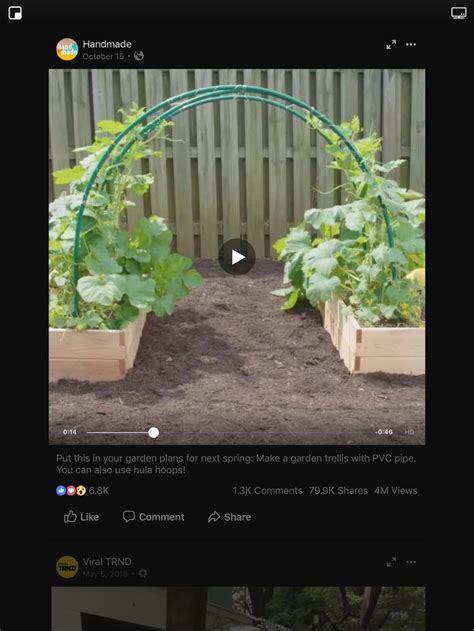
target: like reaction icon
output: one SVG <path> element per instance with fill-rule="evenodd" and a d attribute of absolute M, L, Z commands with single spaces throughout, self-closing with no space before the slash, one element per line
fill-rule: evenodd
<path fill-rule="evenodd" d="M 64 523 L 75 523 L 77 520 L 77 515 L 73 510 L 69 510 L 69 512 L 65 514 L 64 515 Z"/>

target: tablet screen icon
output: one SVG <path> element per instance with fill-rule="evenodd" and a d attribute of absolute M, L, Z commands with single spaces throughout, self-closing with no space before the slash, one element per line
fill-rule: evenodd
<path fill-rule="evenodd" d="M 454 19 L 465 19 L 467 16 L 467 7 L 451 7 L 451 17 Z"/>

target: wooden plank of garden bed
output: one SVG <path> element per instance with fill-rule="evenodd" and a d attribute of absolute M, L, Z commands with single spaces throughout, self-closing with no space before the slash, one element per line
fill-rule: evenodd
<path fill-rule="evenodd" d="M 360 328 L 356 320 L 350 315 L 346 317 L 343 313 L 344 305 L 342 301 L 338 301 L 337 308 L 336 341 L 334 342 L 340 353 L 340 355 L 346 366 L 352 373 L 354 366 L 358 339 L 360 338 Z"/>
<path fill-rule="evenodd" d="M 193 213 L 191 167 L 189 148 L 190 140 L 190 131 L 189 112 L 184 112 L 175 117 L 173 131 L 173 162 L 177 243 L 177 249 L 180 254 L 194 258 Z M 187 71 L 183 69 L 175 69 L 170 71 L 170 91 L 173 96 L 188 90 Z"/>
<path fill-rule="evenodd" d="M 254 248 L 257 258 L 263 258 L 265 254 L 264 223 L 264 197 L 262 184 L 263 180 L 263 158 L 262 135 L 262 105 L 255 102 L 245 102 L 245 145 L 247 220 L 248 233 L 247 238 Z M 245 69 L 244 74 L 244 83 L 248 85 L 261 85 L 261 71 L 256 69 Z"/>
<path fill-rule="evenodd" d="M 298 119 L 293 118 L 293 168 L 294 190 L 294 220 L 296 224 L 300 223 L 303 219 L 305 211 L 311 208 L 311 187 L 310 136 L 311 132 L 310 128 Z M 309 100 L 309 71 L 294 69 L 292 75 L 292 88 L 293 96 L 307 103 Z"/>
<path fill-rule="evenodd" d="M 278 239 L 285 236 L 288 232 L 287 221 L 286 163 L 286 121 L 288 114 L 275 107 L 270 107 L 268 112 L 269 174 L 269 218 L 270 254 L 272 258 L 276 258 L 277 254 L 272 247 L 273 243 Z M 285 93 L 285 70 L 268 70 L 268 87 Z"/>
<path fill-rule="evenodd" d="M 199 180 L 199 204 L 201 259 L 216 259 L 218 255 L 217 210 L 216 169 L 214 123 L 214 104 L 206 104 L 197 108 L 196 112 L 197 130 L 197 148 Z M 195 70 L 195 88 L 212 86 L 212 70 Z"/>
<path fill-rule="evenodd" d="M 168 179 L 168 174 L 166 154 L 166 149 L 169 143 L 163 139 L 159 141 L 153 141 L 152 146 L 153 150 L 162 152 L 161 157 L 151 158 L 149 162 L 149 170 L 154 176 L 154 182 L 151 186 L 150 191 L 150 196 L 151 214 L 160 216 L 168 222 L 169 218 Z M 148 109 L 162 102 L 165 98 L 163 82 L 163 72 L 155 69 L 145 69 L 146 108 Z M 160 110 L 146 121 L 150 121 L 162 114 L 164 110 Z M 165 132 L 167 136 L 170 132 Z"/>
<path fill-rule="evenodd" d="M 420 375 L 425 374 L 425 357 L 361 357 L 356 359 L 355 373 L 383 372 L 395 374 L 405 374 Z"/>
<path fill-rule="evenodd" d="M 425 353 L 425 330 L 418 328 L 400 328 L 382 327 L 380 328 L 363 328 L 358 353 L 362 357 L 379 357 L 388 355 L 392 356 L 407 357 L 422 357 Z"/>
<path fill-rule="evenodd" d="M 57 359 L 124 359 L 126 356 L 126 336 L 125 331 L 99 330 L 77 331 L 69 329 L 49 329 L 49 357 Z"/>
<path fill-rule="evenodd" d="M 240 238 L 241 234 L 239 169 L 238 115 L 237 108 L 237 101 L 226 102 L 222 100 L 220 107 L 221 149 L 222 200 L 223 208 L 223 241 Z M 220 69 L 219 74 L 219 84 L 224 85 L 233 85 L 237 83 L 237 70 Z"/>
<path fill-rule="evenodd" d="M 101 381 L 112 381 L 122 379 L 126 373 L 125 359 L 60 359 L 56 358 L 49 361 L 49 381 L 52 382 L 62 379 L 74 379 L 84 381 L 96 382 Z"/>
<path fill-rule="evenodd" d="M 324 327 L 330 334 L 332 340 L 347 368 L 353 373 L 383 372 L 409 374 L 425 374 L 425 330 L 421 328 L 382 327 L 378 328 L 361 327 L 353 315 L 344 316 L 342 311 L 344 306 L 342 301 L 336 297 L 318 307 L 323 314 Z"/>
<path fill-rule="evenodd" d="M 348 338 L 344 336 L 340 338 L 339 345 L 339 354 L 345 365 L 348 370 L 351 370 L 351 361 L 350 342 Z"/>
<path fill-rule="evenodd" d="M 340 346 L 342 322 L 340 316 L 340 299 L 336 297 L 324 303 L 323 318 L 324 327 L 329 332 L 331 339 L 338 351 Z"/>
<path fill-rule="evenodd" d="M 126 368 L 127 370 L 133 366 L 137 354 L 142 333 L 146 319 L 146 312 L 141 311 L 136 321 L 135 321 L 128 326 L 126 330 Z"/>
<path fill-rule="evenodd" d="M 138 74 L 136 69 L 127 69 L 125 70 L 120 70 L 120 82 L 122 106 L 125 110 L 129 110 L 133 104 L 140 105 L 138 85 Z M 135 205 L 133 206 L 127 206 L 127 225 L 129 234 L 131 234 L 139 220 L 144 217 L 144 199 L 142 195 L 137 195 L 130 191 L 128 197 Z M 134 162 L 132 169 L 132 174 L 143 174 L 142 160 L 138 160 Z"/>
<path fill-rule="evenodd" d="M 95 330 L 77 331 L 69 329 L 49 329 L 49 380 L 53 382 L 62 379 L 70 379 L 85 380 L 93 382 L 122 379 L 134 363 L 146 317 L 145 312 L 140 312 L 139 317 L 121 330 Z"/>

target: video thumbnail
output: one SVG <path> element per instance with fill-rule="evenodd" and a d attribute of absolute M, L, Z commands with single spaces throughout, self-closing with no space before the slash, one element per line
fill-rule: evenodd
<path fill-rule="evenodd" d="M 225 587 L 54 587 L 52 591 L 52 631 L 250 631 L 257 629 L 275 631 L 425 631 L 425 589 L 421 587 L 343 587 L 259 587 Z"/>
<path fill-rule="evenodd" d="M 50 70 L 49 343 L 49 423 L 51 444 L 357 444 L 423 444 L 425 423 L 425 196 L 425 79 L 423 70 L 342 69 L 246 70 L 78 69 Z"/>

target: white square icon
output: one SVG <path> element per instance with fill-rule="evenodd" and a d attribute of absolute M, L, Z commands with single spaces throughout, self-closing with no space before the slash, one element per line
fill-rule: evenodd
<path fill-rule="evenodd" d="M 8 10 L 8 14 L 9 20 L 21 20 L 22 18 L 22 7 L 20 6 L 9 6 Z"/>

